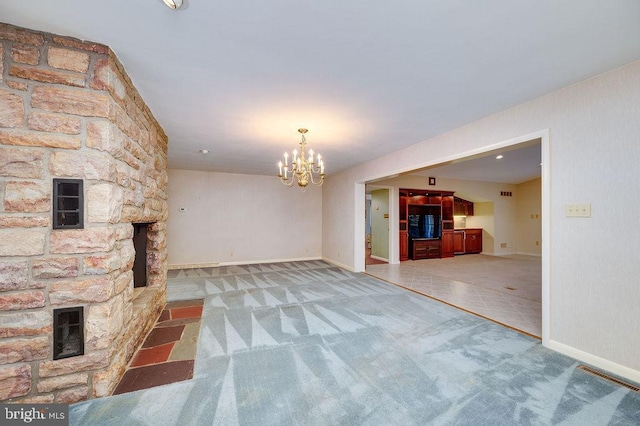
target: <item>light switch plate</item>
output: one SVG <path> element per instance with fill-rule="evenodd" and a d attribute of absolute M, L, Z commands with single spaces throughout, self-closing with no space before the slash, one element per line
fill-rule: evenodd
<path fill-rule="evenodd" d="M 566 204 L 566 217 L 591 217 L 591 207 L 589 203 L 584 204 Z"/>

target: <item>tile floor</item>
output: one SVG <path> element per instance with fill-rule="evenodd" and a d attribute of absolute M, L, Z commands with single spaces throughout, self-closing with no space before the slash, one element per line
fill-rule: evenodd
<path fill-rule="evenodd" d="M 141 347 L 134 356 L 126 372 L 114 392 L 115 395 L 186 380 L 192 378 L 203 307 L 203 300 L 187 300 L 168 303 Z"/>
<path fill-rule="evenodd" d="M 459 256 L 448 259 L 433 259 L 403 262 L 395 264 L 366 265 L 366 273 L 471 312 L 540 338 L 542 326 L 541 285 L 541 258 L 532 256 L 506 256 L 502 257 L 475 254 Z"/>

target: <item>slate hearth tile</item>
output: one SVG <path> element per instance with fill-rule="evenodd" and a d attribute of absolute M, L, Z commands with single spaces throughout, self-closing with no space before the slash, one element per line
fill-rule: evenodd
<path fill-rule="evenodd" d="M 143 348 L 138 351 L 130 367 L 137 367 L 147 365 L 156 364 L 164 362 L 168 360 L 174 346 L 176 342 L 173 342 L 162 345 L 148 348 Z"/>
<path fill-rule="evenodd" d="M 171 352 L 169 360 L 171 361 L 195 359 L 197 346 L 198 337 L 200 329 L 200 323 L 193 323 L 186 326 L 181 340 L 175 344 L 174 348 Z"/>
<path fill-rule="evenodd" d="M 191 379 L 193 376 L 193 370 L 194 360 L 177 361 L 135 368 L 128 370 L 125 374 L 114 392 L 115 395 L 177 382 Z"/>
<path fill-rule="evenodd" d="M 156 323 L 155 328 L 171 327 L 174 326 L 190 324 L 196 322 L 198 322 L 202 319 L 199 317 L 193 317 L 189 318 L 184 318 L 168 320 L 161 323 Z"/>
<path fill-rule="evenodd" d="M 200 318 L 202 315 L 203 306 L 193 306 L 195 307 L 173 308 L 171 310 L 171 319 L 190 318 Z"/>
<path fill-rule="evenodd" d="M 193 300 L 177 301 L 168 303 L 165 308 L 165 309 L 169 309 L 180 308 L 186 307 L 201 306 L 205 303 L 203 299 L 195 299 Z"/>
<path fill-rule="evenodd" d="M 166 309 L 162 311 L 157 321 L 159 323 L 165 321 L 170 320 L 170 311 L 167 309 Z"/>
<path fill-rule="evenodd" d="M 185 325 L 178 325 L 180 326 L 168 327 L 162 327 L 154 328 L 149 335 L 145 341 L 142 347 L 145 348 L 153 347 L 180 340 Z"/>

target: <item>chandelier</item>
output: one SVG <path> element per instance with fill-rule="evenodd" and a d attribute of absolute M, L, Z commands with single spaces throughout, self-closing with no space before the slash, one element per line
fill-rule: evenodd
<path fill-rule="evenodd" d="M 286 151 L 284 155 L 284 165 L 282 161 L 278 163 L 279 171 L 278 176 L 283 184 L 290 187 L 296 181 L 298 186 L 304 189 L 309 183 L 316 185 L 322 185 L 325 177 L 323 161 L 319 153 L 315 162 L 313 150 L 309 150 L 308 159 L 305 151 L 306 143 L 305 134 L 309 131 L 303 127 L 297 130 L 302 136 L 300 144 L 300 153 L 298 156 L 298 150 L 293 151 L 291 164 L 289 164 L 289 156 Z"/>

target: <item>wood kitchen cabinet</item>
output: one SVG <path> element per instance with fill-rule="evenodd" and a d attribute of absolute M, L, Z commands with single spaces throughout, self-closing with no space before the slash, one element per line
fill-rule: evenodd
<path fill-rule="evenodd" d="M 482 252 L 482 229 L 465 229 L 465 253 L 478 253 Z"/>
<path fill-rule="evenodd" d="M 399 236 L 399 242 L 400 250 L 399 255 L 400 261 L 408 260 L 409 259 L 408 238 L 408 233 L 405 231 L 400 231 Z"/>
<path fill-rule="evenodd" d="M 416 260 L 432 258 L 439 258 L 441 253 L 440 248 L 441 248 L 441 244 L 440 240 L 435 240 L 431 239 L 427 240 L 420 240 L 414 239 L 411 240 L 412 252 L 412 259 Z"/>
<path fill-rule="evenodd" d="M 454 197 L 454 216 L 474 216 L 474 203 L 457 197 Z"/>
<path fill-rule="evenodd" d="M 441 258 L 454 257 L 454 230 L 444 230 L 444 228 L 442 232 L 441 245 Z"/>
<path fill-rule="evenodd" d="M 453 220 L 454 202 L 453 191 L 448 191 L 421 189 L 401 189 L 399 191 L 399 256 L 400 260 L 448 257 L 453 256 Z"/>
<path fill-rule="evenodd" d="M 454 254 L 464 254 L 465 252 L 465 232 L 462 230 L 455 230 L 453 236 L 453 248 Z"/>

